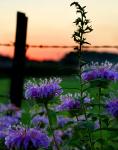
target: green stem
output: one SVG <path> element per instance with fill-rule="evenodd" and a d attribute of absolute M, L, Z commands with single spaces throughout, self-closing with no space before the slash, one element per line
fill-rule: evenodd
<path fill-rule="evenodd" d="M 45 104 L 45 107 L 48 119 L 49 123 L 49 126 L 52 133 L 54 142 L 57 149 L 58 150 L 60 150 L 58 143 L 56 141 L 56 137 L 55 137 L 53 128 L 52 128 L 50 119 L 49 114 L 48 106 L 49 105 Z"/>
<path fill-rule="evenodd" d="M 100 115 L 101 117 L 101 87 L 99 87 L 98 90 L 98 94 L 99 108 L 99 117 L 100 131 L 100 137 L 102 140 L 103 135 L 102 137 L 102 132 L 101 127 L 102 129 L 102 123 Z M 101 143 L 101 150 L 103 150 L 103 145 Z"/>
<path fill-rule="evenodd" d="M 82 108 L 83 109 L 86 121 L 88 120 L 87 117 L 86 110 L 82 97 L 83 99 L 83 89 L 82 76 L 81 78 L 82 72 L 81 59 L 82 43 L 80 43 L 80 47 L 78 52 L 79 56 L 79 70 L 80 84 L 80 101 Z M 93 147 L 92 141 L 90 129 L 87 129 L 88 131 L 89 143 L 91 150 L 94 150 L 94 145 Z M 81 41 L 83 37 L 83 33 L 81 33 Z M 82 17 L 82 22 L 83 20 L 83 15 Z M 82 28 L 83 30 L 83 26 L 82 24 Z M 77 120 L 78 122 L 78 119 L 76 116 Z"/>
<path fill-rule="evenodd" d="M 89 143 L 91 150 L 94 150 L 94 147 L 92 143 L 91 133 L 89 128 L 87 129 L 88 131 Z M 87 118 L 86 109 L 84 104 L 84 102 L 82 107 L 84 112 L 86 122 L 88 119 Z"/>
<path fill-rule="evenodd" d="M 81 97 L 80 101 L 82 108 L 83 109 L 86 121 L 89 119 L 87 119 L 86 108 L 84 104 L 84 100 L 82 99 L 83 97 L 83 87 L 81 73 L 82 75 L 81 59 L 79 65 L 80 81 L 80 99 Z M 94 145 L 93 147 L 92 141 L 90 129 L 87 129 L 88 131 L 89 143 L 91 150 L 94 150 Z M 82 48 L 80 44 L 80 51 L 81 53 L 81 48 Z M 80 54 L 80 56 L 81 56 L 81 55 Z"/>

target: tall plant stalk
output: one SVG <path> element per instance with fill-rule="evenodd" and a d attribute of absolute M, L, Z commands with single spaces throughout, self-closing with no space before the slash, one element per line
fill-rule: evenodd
<path fill-rule="evenodd" d="M 83 85 L 84 85 L 82 78 L 82 68 L 84 64 L 81 56 L 82 50 L 82 46 L 85 44 L 90 44 L 85 40 L 87 39 L 83 36 L 87 33 L 89 33 L 93 30 L 91 26 L 87 25 L 90 23 L 90 20 L 86 18 L 86 16 L 87 12 L 85 10 L 86 6 L 82 7 L 78 2 L 74 2 L 69 6 L 75 5 L 76 9 L 77 9 L 76 13 L 80 15 L 79 16 L 75 21 L 76 22 L 74 22 L 77 27 L 77 29 L 78 30 L 74 31 L 73 38 L 75 42 L 79 44 L 79 46 L 74 49 L 77 51 L 79 59 L 79 71 L 80 87 L 80 98 L 81 106 L 85 116 L 85 120 L 87 121 L 88 120 L 86 112 L 86 107 L 84 103 L 83 96 L 84 98 L 84 89 Z M 90 149 L 93 150 L 94 148 L 93 144 L 92 143 L 91 133 L 89 128 L 86 130 L 88 130 L 88 134 L 89 140 Z M 78 122 L 78 119 L 77 120 Z"/>
<path fill-rule="evenodd" d="M 98 87 L 98 95 L 99 109 L 99 117 L 100 131 L 100 137 L 102 140 L 102 129 L 101 131 L 102 126 L 101 115 L 100 116 L 101 112 L 101 87 Z M 101 150 L 103 150 L 103 146 L 101 142 Z"/>
<path fill-rule="evenodd" d="M 49 123 L 50 131 L 52 132 L 53 140 L 54 140 L 55 146 L 57 150 L 61 150 L 56 140 L 56 139 L 53 128 L 52 127 L 49 114 L 48 104 L 43 105 L 45 106 L 46 111 Z"/>

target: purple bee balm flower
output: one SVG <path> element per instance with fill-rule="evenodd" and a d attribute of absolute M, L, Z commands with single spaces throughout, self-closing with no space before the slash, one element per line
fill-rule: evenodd
<path fill-rule="evenodd" d="M 32 83 L 26 88 L 25 93 L 25 98 L 28 99 L 35 99 L 39 98 L 39 86 L 33 83 Z"/>
<path fill-rule="evenodd" d="M 91 99 L 89 97 L 85 97 L 84 99 L 84 103 L 86 103 L 86 104 L 91 102 Z"/>
<path fill-rule="evenodd" d="M 7 110 L 11 111 L 15 111 L 13 112 L 18 111 L 19 111 L 19 108 L 17 107 L 13 104 L 7 104 L 9 105 L 5 105 L 7 106 Z"/>
<path fill-rule="evenodd" d="M 0 113 L 7 115 L 13 116 L 17 118 L 20 118 L 22 113 L 22 111 L 17 107 L 13 104 L 0 104 Z"/>
<path fill-rule="evenodd" d="M 8 126 L 16 124 L 20 121 L 16 118 L 11 116 L 2 116 L 4 117 L 0 117 L 0 127 L 4 126 L 5 127 L 10 127 Z"/>
<path fill-rule="evenodd" d="M 78 121 L 85 121 L 86 120 L 85 115 L 79 115 L 77 118 Z"/>
<path fill-rule="evenodd" d="M 55 139 L 58 145 L 59 145 L 63 144 L 65 139 L 68 140 L 70 140 L 68 139 L 72 137 L 72 130 L 73 129 L 69 128 L 68 129 L 63 131 L 61 130 L 56 130 L 54 131 Z M 53 150 L 57 150 L 57 149 L 54 142 L 52 137 L 52 142 L 54 143 L 53 146 Z"/>
<path fill-rule="evenodd" d="M 6 105 L 2 104 L 0 104 L 0 113 L 4 113 L 2 112 L 6 111 Z"/>
<path fill-rule="evenodd" d="M 36 116 L 32 119 L 33 126 L 34 125 L 38 127 L 42 126 L 43 125 L 44 126 L 49 124 L 48 120 L 49 119 L 43 116 L 38 115 Z"/>
<path fill-rule="evenodd" d="M 73 111 L 80 110 L 82 108 L 81 105 L 80 98 L 80 94 L 78 93 L 76 93 L 73 95 L 69 93 L 68 94 L 60 96 L 61 102 L 61 104 L 56 107 L 56 110 L 59 111 L 65 111 L 63 110 L 69 111 Z M 87 97 L 85 97 L 83 101 L 83 103 L 87 104 L 90 103 L 91 99 Z"/>
<path fill-rule="evenodd" d="M 27 83 L 25 87 L 25 98 L 28 99 L 36 99 L 43 100 L 47 99 L 48 100 L 52 99 L 57 96 L 58 96 L 62 93 L 62 89 L 59 84 L 61 81 L 61 79 L 59 78 L 55 78 L 51 79 L 47 80 L 48 79 L 40 80 L 42 81 L 38 84 L 31 82 Z"/>
<path fill-rule="evenodd" d="M 82 79 L 86 81 L 90 81 L 98 79 L 113 80 L 117 80 L 118 78 L 118 72 L 115 71 L 115 70 L 108 68 L 96 68 L 98 69 L 94 69 L 83 73 L 82 75 Z"/>
<path fill-rule="evenodd" d="M 59 130 L 55 130 L 54 134 L 55 136 L 56 142 L 59 144 L 61 144 L 63 140 L 62 141 L 63 131 Z"/>
<path fill-rule="evenodd" d="M 57 105 L 57 110 L 61 111 L 66 110 L 70 111 L 75 109 L 79 109 L 80 107 L 80 101 L 75 99 L 76 98 L 72 98 L 74 97 L 70 94 L 65 94 L 67 95 L 64 95 L 60 97 L 61 99 L 61 103 L 58 107 Z"/>
<path fill-rule="evenodd" d="M 64 127 L 64 125 L 70 122 L 72 122 L 72 119 L 70 118 L 59 116 L 58 116 L 57 120 L 58 124 L 60 127 Z"/>
<path fill-rule="evenodd" d="M 39 130 L 37 130 L 33 128 L 19 128 L 17 129 L 11 129 L 9 132 L 9 136 L 8 134 L 5 138 L 5 145 L 6 145 L 8 149 L 19 149 L 28 150 L 33 149 L 38 150 L 39 148 L 43 148 L 47 149 L 49 147 L 50 143 L 50 141 L 48 137 L 45 133 L 43 133 Z"/>
<path fill-rule="evenodd" d="M 107 112 L 114 117 L 118 118 L 118 99 L 117 99 L 107 102 L 106 107 Z"/>
<path fill-rule="evenodd" d="M 100 125 L 99 120 L 96 120 L 94 124 L 94 128 L 95 130 L 100 128 Z"/>
<path fill-rule="evenodd" d="M 22 114 L 22 110 L 21 110 L 13 104 L 9 104 L 5 106 L 7 107 L 6 112 L 7 115 L 11 115 L 17 118 L 21 118 Z"/>
<path fill-rule="evenodd" d="M 87 72 L 84 72 L 82 75 L 82 79 L 86 81 L 88 81 L 93 80 L 97 78 L 97 72 L 95 71 L 91 71 Z"/>
<path fill-rule="evenodd" d="M 4 117 L 0 117 L 0 138 L 4 138 L 8 135 L 9 131 L 9 127 L 10 127 L 18 123 L 20 121 L 16 118 L 11 116 L 2 116 Z"/>
<path fill-rule="evenodd" d="M 0 139 L 4 139 L 8 134 L 8 128 L 4 129 L 6 128 L 2 129 L 0 127 Z"/>

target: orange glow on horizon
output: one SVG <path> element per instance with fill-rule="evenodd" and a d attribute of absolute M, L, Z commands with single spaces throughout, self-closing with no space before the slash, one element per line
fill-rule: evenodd
<path fill-rule="evenodd" d="M 64 57 L 64 55 L 70 52 L 70 51 L 74 51 L 72 49 L 66 48 L 65 49 L 59 48 L 58 49 L 54 48 L 29 48 L 29 50 L 28 48 L 26 52 L 26 56 L 29 60 L 44 61 L 50 60 L 57 61 Z M 14 54 L 14 48 L 12 47 L 8 47 L 0 46 L 0 55 L 5 56 L 12 58 L 13 58 Z"/>
<path fill-rule="evenodd" d="M 68 49 L 66 45 L 64 49 L 63 47 L 65 46 L 59 46 L 61 47 L 54 45 L 56 46 L 52 46 L 54 48 L 51 48 L 51 46 L 49 46 L 42 48 L 38 47 L 34 47 L 28 48 L 26 52 L 26 56 L 29 60 L 44 61 L 50 60 L 55 61 L 57 61 L 63 58 L 65 54 L 70 53 L 68 52 L 75 51 L 70 46 Z M 104 46 L 86 46 L 83 50 L 95 52 L 102 52 L 113 53 L 118 54 L 118 48 L 117 44 L 116 46 L 102 45 Z M 12 58 L 13 58 L 14 52 L 14 47 L 10 47 L 0 46 L 0 55 L 6 56 Z"/>
<path fill-rule="evenodd" d="M 31 49 L 27 50 L 26 56 L 30 59 L 32 60 L 36 60 L 40 61 L 38 60 L 43 61 L 50 60 L 57 61 L 64 57 L 64 55 L 70 52 L 71 51 L 73 50 L 67 49 L 61 49 L 57 48 L 59 49 L 53 48 L 45 48 L 47 49 L 43 48 L 42 49 L 38 48 L 34 48 L 36 49 L 30 48 Z"/>

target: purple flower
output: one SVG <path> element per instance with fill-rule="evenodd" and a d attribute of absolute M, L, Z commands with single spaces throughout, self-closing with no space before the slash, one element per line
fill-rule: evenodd
<path fill-rule="evenodd" d="M 79 109 L 80 107 L 80 101 L 73 98 L 74 97 L 70 94 L 65 94 L 67 95 L 64 95 L 60 97 L 61 99 L 61 103 L 58 107 L 57 105 L 57 110 L 61 111 L 66 110 L 71 111 L 69 110 Z"/>
<path fill-rule="evenodd" d="M 48 124 L 49 122 L 48 123 L 48 118 L 47 118 L 43 116 L 38 115 L 36 116 L 32 119 L 33 126 L 34 125 L 38 127 L 44 126 Z"/>
<path fill-rule="evenodd" d="M 72 137 L 72 130 L 73 129 L 69 128 L 68 129 L 63 131 L 61 130 L 56 130 L 54 131 L 55 139 L 58 145 L 59 145 L 63 144 L 64 140 L 70 140 L 68 139 Z M 52 142 L 54 143 L 53 146 L 54 144 L 53 148 L 54 150 L 58 150 L 57 149 L 54 142 L 52 137 Z"/>
<path fill-rule="evenodd" d="M 11 116 L 2 116 L 4 117 L 0 117 L 0 127 L 10 127 L 8 126 L 16 124 L 20 121 L 16 118 Z"/>
<path fill-rule="evenodd" d="M 117 99 L 107 102 L 106 107 L 107 112 L 114 117 L 118 117 L 118 99 Z"/>
<path fill-rule="evenodd" d="M 61 79 L 59 78 L 55 78 L 51 79 L 47 80 L 48 79 L 41 80 L 41 82 L 39 84 L 31 82 L 26 83 L 25 90 L 25 98 L 28 99 L 36 99 L 43 100 L 47 99 L 48 100 L 52 99 L 57 96 L 58 96 L 62 93 L 62 89 L 59 84 L 61 81 Z"/>
<path fill-rule="evenodd" d="M 10 116 L 4 116 L 0 117 L 0 139 L 3 138 L 4 138 L 8 135 L 9 129 L 9 127 L 18 123 L 20 121 L 18 119 Z"/>
<path fill-rule="evenodd" d="M 84 103 L 86 103 L 87 104 L 91 102 L 91 99 L 89 97 L 85 97 L 84 99 Z"/>
<path fill-rule="evenodd" d="M 32 149 L 45 148 L 47 149 L 49 147 L 50 141 L 48 137 L 45 133 L 43 133 L 39 130 L 37 130 L 33 128 L 19 128 L 15 129 L 11 129 L 9 132 L 9 136 L 8 134 L 5 138 L 5 145 L 6 145 L 8 149 L 21 149 L 28 150 Z"/>
<path fill-rule="evenodd" d="M 59 130 L 55 130 L 54 135 L 57 143 L 60 144 L 64 141 L 62 139 L 63 133 L 63 131 Z"/>
<path fill-rule="evenodd" d="M 94 69 L 83 73 L 82 75 L 82 79 L 86 81 L 90 81 L 98 79 L 114 80 L 117 80 L 118 78 L 118 74 L 115 70 L 108 68 L 96 68 L 98 69 Z"/>
<path fill-rule="evenodd" d="M 97 78 L 97 73 L 94 69 L 93 71 L 90 71 L 82 73 L 82 79 L 86 81 L 88 81 L 93 80 Z"/>
<path fill-rule="evenodd" d="M 3 116 L 1 117 L 0 118 L 0 138 L 4 138 L 8 135 L 9 131 L 9 127 L 10 127 L 20 122 L 19 121 L 17 118 L 10 116 Z"/>
<path fill-rule="evenodd" d="M 25 94 L 25 98 L 28 99 L 35 99 L 39 98 L 39 86 L 37 84 L 31 83 L 26 87 Z"/>
<path fill-rule="evenodd" d="M 13 112 L 19 111 L 19 108 L 17 107 L 13 104 L 9 104 L 5 106 L 7 106 L 7 111 L 15 111 Z"/>
<path fill-rule="evenodd" d="M 56 107 L 56 110 L 59 111 L 67 110 L 67 111 L 80 109 L 81 107 L 80 98 L 80 94 L 79 93 L 75 93 L 75 95 L 73 95 L 69 93 L 68 94 L 61 96 L 60 95 L 61 103 L 60 105 Z M 91 99 L 87 97 L 84 98 L 84 103 L 87 103 L 85 104 L 90 103 Z"/>
<path fill-rule="evenodd" d="M 6 115 L 9 116 L 7 115 L 12 116 L 18 118 L 20 118 L 22 114 L 22 111 L 17 107 L 13 104 L 0 104 L 0 113 L 4 114 L 2 115 Z"/>
<path fill-rule="evenodd" d="M 4 129 L 6 128 L 2 129 L 0 127 L 0 139 L 4 139 L 8 134 L 8 128 Z"/>
<path fill-rule="evenodd" d="M 2 104 L 0 104 L 0 113 L 4 113 L 2 112 L 6 111 L 6 105 Z"/>
<path fill-rule="evenodd" d="M 58 116 L 57 120 L 58 124 L 60 127 L 64 127 L 64 125 L 70 122 L 72 122 L 72 119 L 70 118 L 59 116 Z"/>
<path fill-rule="evenodd" d="M 100 125 L 99 120 L 96 120 L 94 123 L 94 128 L 95 130 L 100 128 Z"/>
<path fill-rule="evenodd" d="M 79 115 L 78 117 L 77 115 L 77 120 L 80 121 L 85 121 L 86 120 L 85 115 Z"/>

